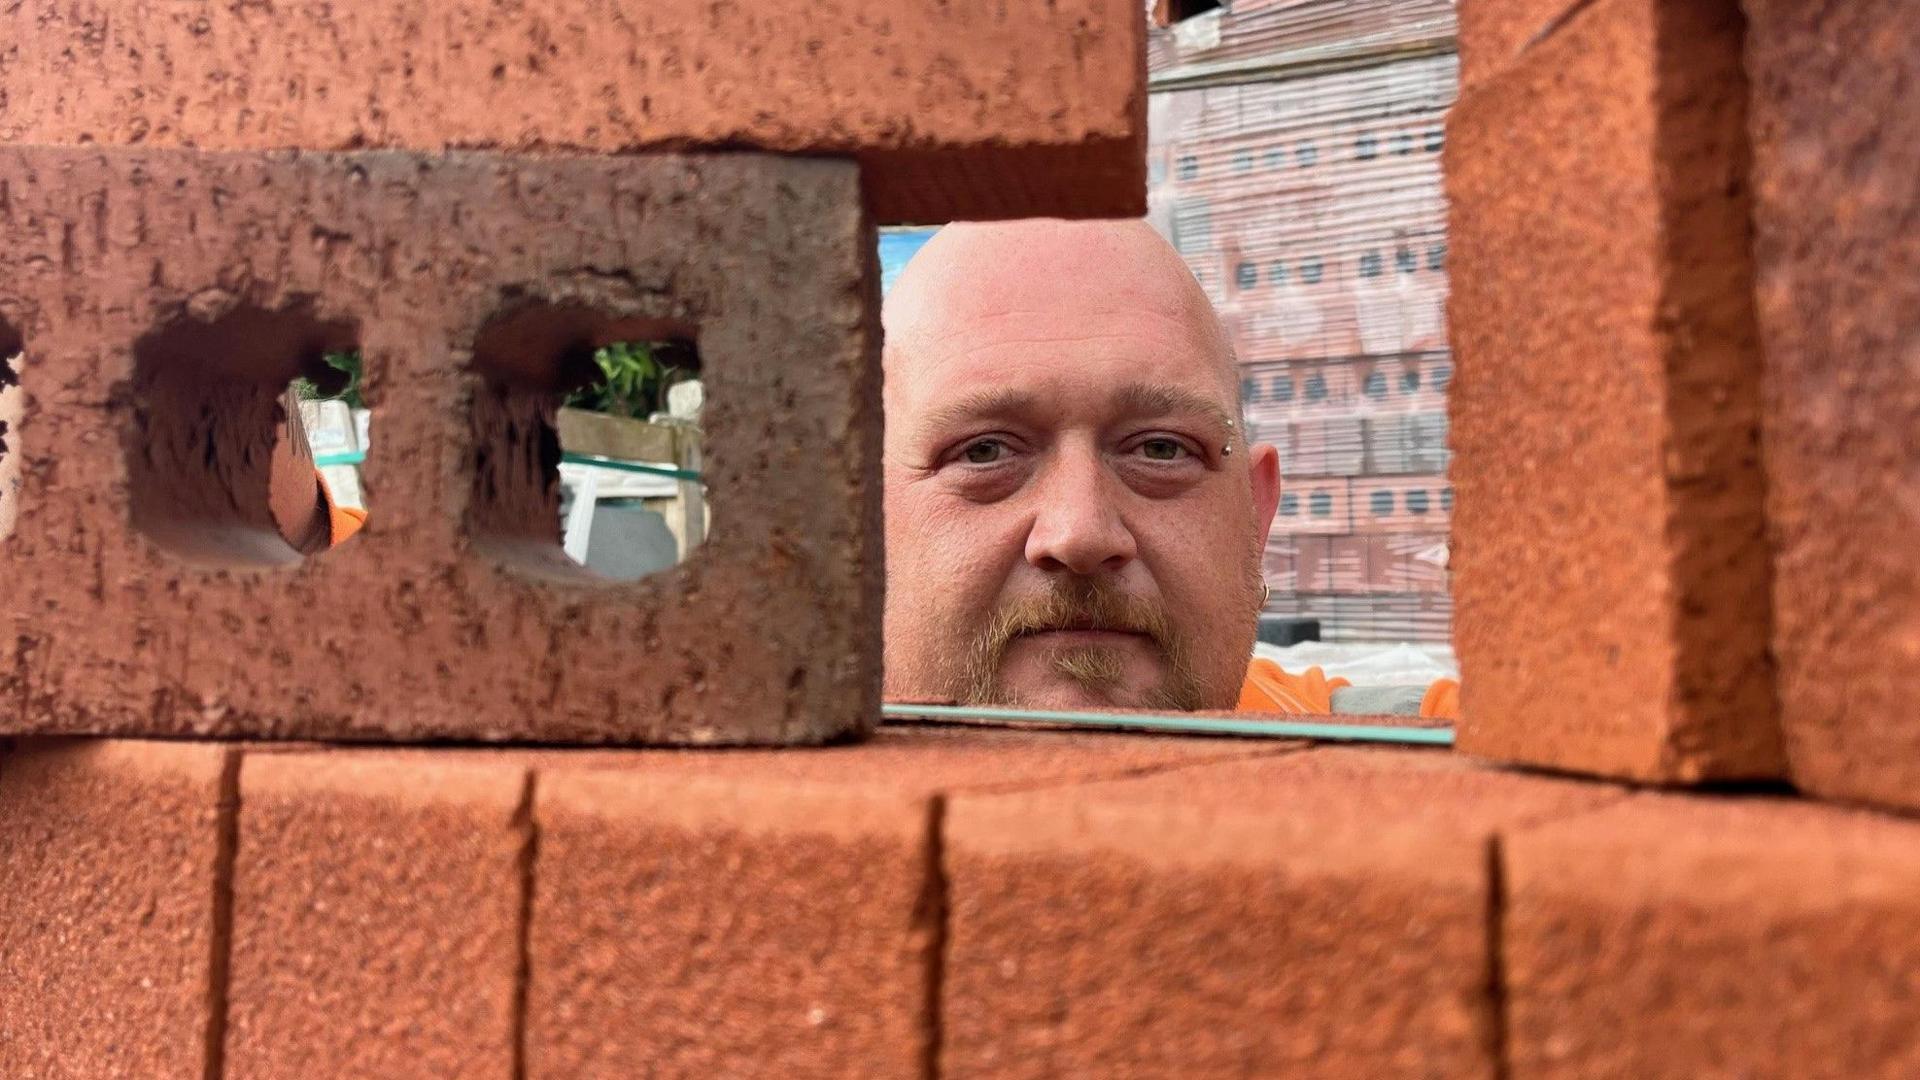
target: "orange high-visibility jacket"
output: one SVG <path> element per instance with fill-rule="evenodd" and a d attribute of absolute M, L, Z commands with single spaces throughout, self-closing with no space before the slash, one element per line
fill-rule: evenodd
<path fill-rule="evenodd" d="M 1272 660 L 1257 657 L 1250 664 L 1237 707 L 1239 711 L 1301 715 L 1324 715 L 1333 713 L 1332 692 L 1351 685 L 1345 678 L 1328 679 L 1319 666 L 1310 667 L 1300 674 L 1288 673 Z M 1422 718 L 1457 719 L 1459 683 L 1454 679 L 1441 678 L 1430 684 L 1421 702 L 1419 714 Z"/>
<path fill-rule="evenodd" d="M 324 479 L 320 479 L 318 485 L 327 509 L 329 521 L 329 546 L 337 546 L 358 532 L 364 525 L 368 517 L 367 510 L 337 506 Z"/>

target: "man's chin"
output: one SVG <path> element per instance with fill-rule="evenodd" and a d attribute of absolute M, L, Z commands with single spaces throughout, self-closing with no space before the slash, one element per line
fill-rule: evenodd
<path fill-rule="evenodd" d="M 1153 684 L 1133 686 L 1126 681 L 1110 683 L 1087 683 L 1067 676 L 1048 673 L 1044 676 L 1006 680 L 999 689 L 1000 704 L 1035 709 L 1081 711 L 1091 710 L 1148 708 L 1160 705 L 1163 697 Z"/>
<path fill-rule="evenodd" d="M 978 679 L 961 698 L 974 704 L 1071 711 L 1126 709 L 1154 709 L 1167 711 L 1192 707 L 1185 683 L 1154 646 L 1130 635 L 1111 635 L 1089 643 L 1050 636 L 1017 640 L 990 679 Z"/>
<path fill-rule="evenodd" d="M 1015 690 L 1011 689 L 1005 694 L 1006 703 L 1015 707 L 1046 710 L 1083 711 L 1140 707 L 1129 699 L 1138 695 L 1128 695 L 1111 688 L 1090 688 L 1069 682 L 1063 684 Z"/>

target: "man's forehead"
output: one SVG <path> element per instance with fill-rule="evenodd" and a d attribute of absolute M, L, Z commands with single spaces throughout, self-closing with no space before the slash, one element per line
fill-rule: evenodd
<path fill-rule="evenodd" d="M 1080 318 L 1069 312 L 1023 311 L 945 325 L 940 331 L 915 338 L 910 348 L 890 345 L 887 378 L 889 415 L 895 424 L 984 388 L 1012 389 L 1052 404 L 1056 412 L 1094 410 L 1136 410 L 1148 397 L 1119 391 L 1128 386 L 1154 386 L 1181 389 L 1185 400 L 1210 399 L 1225 413 L 1235 405 L 1233 374 L 1191 327 L 1152 312 L 1113 310 L 1094 318 Z"/>
<path fill-rule="evenodd" d="M 1180 257 L 1143 222 L 1019 222 L 949 228 L 934 238 L 908 266 L 885 305 L 888 408 L 897 420 L 985 385 L 1013 385 L 1044 392 L 1085 395 L 1091 387 L 1136 382 L 1182 387 L 1232 403 L 1237 379 L 1229 349 L 1210 304 Z"/>

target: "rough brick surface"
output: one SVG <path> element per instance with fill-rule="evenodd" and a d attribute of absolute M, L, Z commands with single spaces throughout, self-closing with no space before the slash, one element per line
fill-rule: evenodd
<path fill-rule="evenodd" d="M 1443 753 L 1319 750 L 1258 760 L 1204 766 L 1147 778 L 997 797 L 958 797 L 948 809 L 945 836 L 951 912 L 939 1067 L 943 1077 L 1493 1077 L 1497 1034 L 1488 950 L 1491 845 L 1497 830 L 1593 806 L 1615 796 L 1609 788 L 1478 768 Z"/>
<path fill-rule="evenodd" d="M 1920 809 L 1920 584 L 1913 549 L 1920 513 L 1920 372 L 1914 352 L 1920 333 L 1920 116 L 1913 107 L 1920 52 L 1914 5 L 1894 0 L 1848 3 L 1784 3 L 1752 2 L 1748 52 L 1753 105 L 1757 294 L 1767 360 L 1766 438 L 1770 525 L 1775 546 L 1775 650 L 1784 730 L 1795 783 L 1823 795 Z"/>
<path fill-rule="evenodd" d="M 1460 0 L 1457 8 L 1461 87 L 1469 88 L 1510 67 L 1515 59 L 1562 27 L 1583 4 L 1583 0 Z"/>
<path fill-rule="evenodd" d="M 1271 744 L 1085 736 L 883 731 L 873 743 L 859 748 L 777 753 L 606 755 L 599 769 L 543 758 L 537 782 L 538 864 L 531 930 L 526 1075 L 531 1078 L 775 1076 L 779 1077 L 924 1077 L 936 1028 L 929 1010 L 941 947 L 942 902 L 933 837 L 943 791 L 1053 784 L 1272 750 Z"/>
<path fill-rule="evenodd" d="M 1447 157 L 1454 270 L 1449 312 L 1458 372 L 1452 386 L 1455 636 L 1463 671 L 1463 750 L 1583 772 L 1662 781 L 1775 776 L 1784 768 L 1767 662 L 1769 592 L 1758 441 L 1760 363 L 1752 315 L 1740 16 L 1732 0 L 1594 0 L 1505 70 L 1470 89 L 1450 115 Z"/>
<path fill-rule="evenodd" d="M 225 798 L 234 751 L 215 746 L 133 742 L 49 742 L 17 750 L 0 760 L 0 1076 L 46 1080 L 115 1077 L 198 1080 L 210 1075 L 219 1042 L 223 909 L 218 885 L 226 856 L 231 805 Z"/>
<path fill-rule="evenodd" d="M 0 731 L 632 742 L 814 742 L 868 731 L 877 716 L 880 651 L 879 368 L 872 227 L 861 210 L 854 164 L 747 155 L 610 160 L 382 154 L 275 156 L 152 151 L 0 149 L 0 313 L 27 341 L 20 447 L 25 514 L 0 550 L 8 581 L 0 609 L 11 658 L 0 670 Z M 609 584 L 570 564 L 559 549 L 551 420 L 570 360 L 595 341 L 668 333 L 697 334 L 708 392 L 706 472 L 714 518 L 711 537 L 686 564 L 635 583 Z M 328 346 L 359 343 L 375 432 L 364 474 L 373 519 L 351 543 L 301 563 L 271 530 L 264 469 L 277 395 Z"/>
<path fill-rule="evenodd" d="M 1854 1079 L 1920 1076 L 1920 824 L 1804 802 L 1643 796 L 1597 812 L 1518 833 L 1505 842 L 1504 948 L 1512 1080 L 1565 1077 Z"/>
<path fill-rule="evenodd" d="M 242 815 L 235 854 L 227 1070 L 234 1077 L 476 1078 L 513 1076 L 517 1037 L 521 930 L 531 855 L 525 767 L 497 757 L 323 752 L 249 755 L 240 774 Z"/>
<path fill-rule="evenodd" d="M 1144 22 L 1137 0 L 1058 0 L 1042 5 L 967 0 L 905 6 L 885 0 L 658 0 L 640 5 L 603 0 L 551 0 L 532 6 L 413 0 L 395 4 L 236 5 L 212 0 L 136 0 L 111 7 L 25 4 L 0 13 L 0 39 L 9 42 L 7 67 L 0 74 L 0 142 L 184 145 L 212 149 L 484 148 L 607 152 L 702 147 L 859 156 L 867 171 L 874 212 L 886 222 L 1039 215 L 1134 216 L 1144 213 Z"/>

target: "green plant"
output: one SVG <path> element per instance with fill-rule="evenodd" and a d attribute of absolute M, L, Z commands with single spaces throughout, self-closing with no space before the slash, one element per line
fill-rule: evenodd
<path fill-rule="evenodd" d="M 351 408 L 360 409 L 365 407 L 361 392 L 363 373 L 363 358 L 356 349 L 324 353 L 323 360 L 327 367 L 340 374 L 338 378 L 328 380 L 339 383 L 339 390 L 329 393 L 324 391 L 313 381 L 303 377 L 295 381 L 300 397 L 310 399 L 337 399 L 343 401 Z"/>
<path fill-rule="evenodd" d="M 602 375 L 600 380 L 569 395 L 565 404 L 571 407 L 623 417 L 644 419 L 664 409 L 666 389 L 679 379 L 681 368 L 663 362 L 658 354 L 662 351 L 652 343 L 617 342 L 596 350 L 593 358 Z"/>

